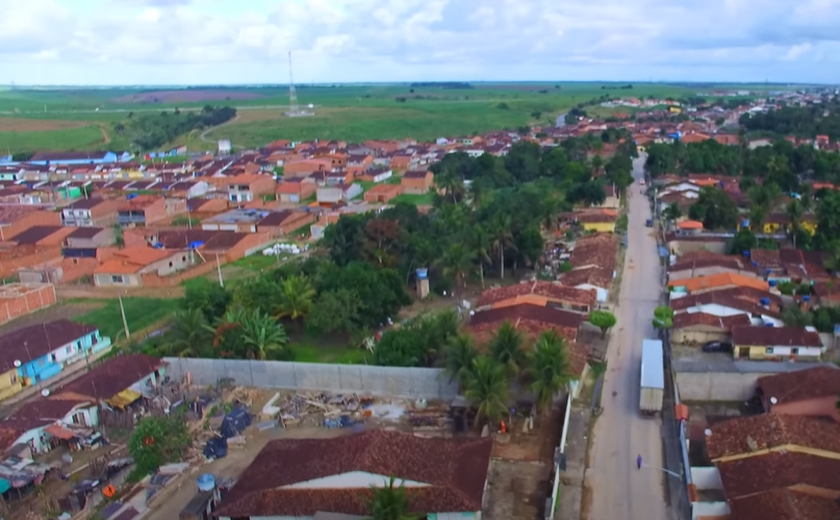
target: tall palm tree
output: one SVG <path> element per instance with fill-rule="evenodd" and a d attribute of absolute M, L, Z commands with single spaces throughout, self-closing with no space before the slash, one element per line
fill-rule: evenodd
<path fill-rule="evenodd" d="M 200 356 L 213 341 L 213 336 L 208 327 L 206 319 L 203 313 L 195 308 L 177 311 L 174 316 L 173 327 L 168 331 L 166 347 L 179 357 Z"/>
<path fill-rule="evenodd" d="M 288 318 L 295 321 L 305 317 L 311 309 L 316 292 L 310 280 L 304 275 L 297 275 L 284 279 L 280 285 L 280 289 L 279 300 L 275 310 L 276 314 L 278 318 Z"/>
<path fill-rule="evenodd" d="M 533 355 L 531 367 L 527 370 L 531 388 L 537 399 L 537 405 L 545 414 L 549 413 L 555 394 L 566 387 L 571 380 L 571 369 L 568 357 L 568 353 L 564 340 L 554 330 L 542 332 L 533 348 Z"/>
<path fill-rule="evenodd" d="M 242 341 L 246 349 L 246 357 L 250 359 L 265 360 L 272 353 L 278 353 L 277 357 L 283 359 L 292 357 L 287 347 L 289 342 L 284 327 L 271 316 L 256 309 L 248 315 L 242 325 Z"/>
<path fill-rule="evenodd" d="M 796 239 L 800 228 L 803 211 L 802 205 L 798 199 L 792 198 L 786 207 L 786 212 L 790 226 L 790 233 L 792 237 L 794 248 L 796 248 Z"/>
<path fill-rule="evenodd" d="M 482 420 L 491 421 L 499 420 L 508 413 L 508 401 L 510 386 L 505 367 L 490 357 L 480 356 L 473 361 L 472 369 L 465 385 L 464 394 L 477 409 L 475 420 L 475 427 L 480 426 Z"/>
<path fill-rule="evenodd" d="M 498 251 L 500 262 L 500 277 L 504 280 L 505 266 L 505 249 L 513 246 L 512 219 L 509 214 L 504 214 L 498 213 L 491 226 L 492 247 Z"/>
<path fill-rule="evenodd" d="M 604 165 L 604 160 L 600 155 L 596 155 L 592 157 L 591 162 L 592 172 L 593 176 L 597 176 L 600 172 Z"/>
<path fill-rule="evenodd" d="M 478 353 L 475 347 L 471 336 L 463 335 L 458 335 L 450 338 L 445 348 L 445 370 L 449 375 L 451 380 L 457 381 L 463 388 L 469 380 L 474 361 L 478 357 Z"/>
<path fill-rule="evenodd" d="M 492 336 L 488 344 L 491 357 L 505 368 L 511 376 L 519 376 L 525 365 L 524 353 L 522 349 L 523 341 L 522 335 L 509 321 L 505 321 Z"/>
<path fill-rule="evenodd" d="M 485 226 L 478 224 L 473 227 L 473 232 L 469 240 L 470 247 L 479 265 L 479 272 L 483 291 L 486 288 L 484 272 L 484 262 L 491 262 L 489 254 L 491 247 L 491 238 Z"/>
<path fill-rule="evenodd" d="M 452 244 L 444 251 L 443 256 L 439 259 L 438 264 L 443 268 L 443 272 L 445 276 L 454 278 L 455 288 L 455 294 L 460 295 L 462 289 L 466 287 L 466 278 L 469 273 L 474 267 L 475 254 L 462 242 L 457 242 Z"/>
<path fill-rule="evenodd" d="M 371 512 L 371 520 L 412 520 L 419 519 L 420 515 L 407 513 L 410 507 L 410 498 L 408 492 L 403 483 L 397 485 L 394 477 L 392 475 L 386 485 L 382 487 L 372 486 L 372 497 L 368 505 Z"/>

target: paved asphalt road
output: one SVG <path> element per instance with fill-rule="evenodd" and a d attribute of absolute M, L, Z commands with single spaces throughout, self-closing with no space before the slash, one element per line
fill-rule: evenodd
<path fill-rule="evenodd" d="M 603 412 L 597 420 L 594 431 L 594 443 L 587 478 L 593 493 L 590 520 L 667 520 L 667 511 L 663 478 L 670 478 L 663 471 L 661 428 L 661 419 L 641 416 L 639 412 L 641 345 L 643 339 L 656 337 L 651 321 L 660 294 L 660 272 L 656 239 L 650 228 L 645 227 L 645 220 L 651 216 L 650 206 L 637 182 L 629 190 L 628 241 L 618 305 L 616 309 L 617 324 L 612 333 L 607 356 L 608 363 L 603 386 L 602 399 Z M 634 162 L 634 178 L 642 177 L 643 157 Z M 642 470 L 637 469 L 636 459 L 639 454 L 643 459 Z"/>

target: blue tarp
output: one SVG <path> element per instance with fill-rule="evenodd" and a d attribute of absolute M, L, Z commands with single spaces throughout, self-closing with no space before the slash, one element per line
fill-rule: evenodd
<path fill-rule="evenodd" d="M 236 407 L 224 417 L 220 429 L 221 435 L 226 439 L 239 435 L 243 431 L 251 424 L 252 418 L 247 408 L 241 407 Z"/>
<path fill-rule="evenodd" d="M 208 441 L 203 450 L 203 455 L 209 459 L 213 459 L 224 458 L 227 453 L 227 442 L 225 438 L 215 437 Z"/>
<path fill-rule="evenodd" d="M 662 246 L 658 246 L 659 256 L 664 258 L 669 256 L 669 251 L 666 247 Z"/>

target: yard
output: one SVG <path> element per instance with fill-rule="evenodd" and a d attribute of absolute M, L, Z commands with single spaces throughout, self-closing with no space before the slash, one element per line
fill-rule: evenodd
<path fill-rule="evenodd" d="M 169 317 L 180 308 L 180 299 L 162 299 L 138 297 L 128 297 L 122 299 L 129 332 L 139 332 L 159 323 Z M 99 306 L 73 318 L 74 321 L 99 327 L 101 335 L 110 337 L 114 341 L 124 337 L 121 313 L 118 299 L 110 299 L 106 300 L 84 300 L 85 303 L 99 303 Z M 70 302 L 74 304 L 79 302 Z"/>

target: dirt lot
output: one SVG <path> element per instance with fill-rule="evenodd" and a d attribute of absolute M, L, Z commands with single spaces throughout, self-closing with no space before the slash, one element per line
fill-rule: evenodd
<path fill-rule="evenodd" d="M 263 96 L 257 93 L 249 92 L 222 90 L 208 90 L 185 89 L 181 90 L 168 90 L 150 91 L 114 98 L 113 102 L 126 103 L 172 103 L 195 102 L 226 100 L 244 100 L 257 99 Z"/>
<path fill-rule="evenodd" d="M 535 520 L 544 518 L 545 501 L 551 494 L 550 480 L 553 463 L 554 447 L 558 445 L 562 427 L 563 411 L 559 410 L 554 413 L 549 421 L 538 420 L 537 426 L 532 432 L 521 434 L 522 421 L 514 421 L 510 431 L 514 432 L 507 443 L 497 443 L 494 447 L 490 471 L 487 504 L 483 512 L 483 518 L 490 520 Z"/>
<path fill-rule="evenodd" d="M 0 325 L 0 334 L 4 334 L 31 325 L 44 323 L 61 319 L 72 319 L 87 313 L 102 306 L 100 303 L 92 302 L 76 302 L 72 303 L 60 303 L 51 307 L 17 318 L 10 322 Z"/>
<path fill-rule="evenodd" d="M 67 129 L 85 127 L 87 123 L 75 121 L 57 120 L 48 120 L 0 117 L 0 132 L 34 132 Z"/>

